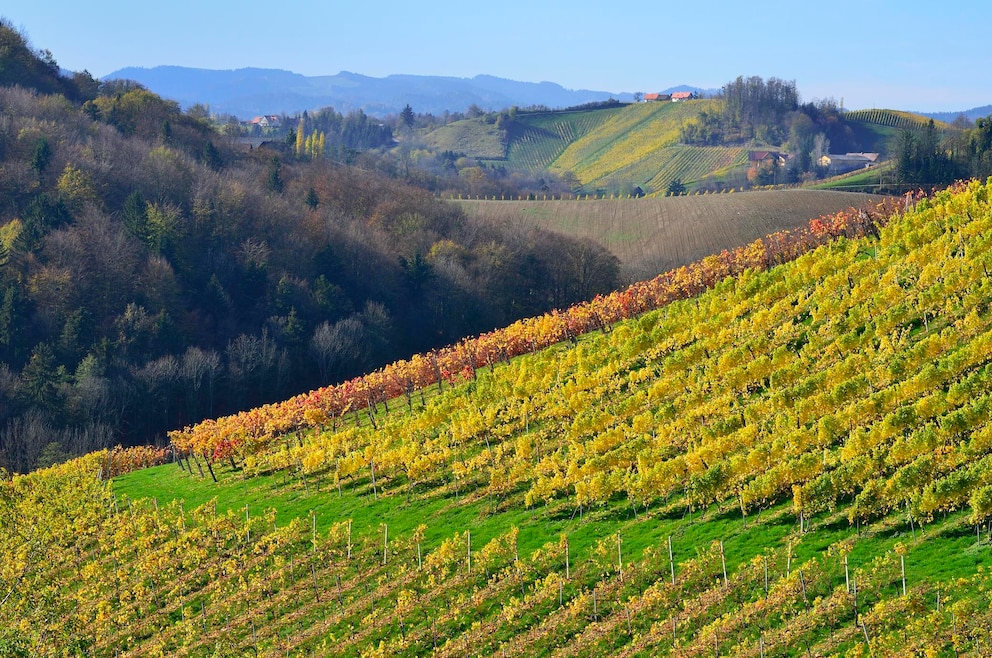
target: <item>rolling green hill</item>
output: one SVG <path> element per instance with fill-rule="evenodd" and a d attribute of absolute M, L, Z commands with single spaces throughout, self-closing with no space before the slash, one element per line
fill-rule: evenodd
<path fill-rule="evenodd" d="M 718 281 L 710 291 L 513 360 L 477 364 L 387 402 L 366 391 L 368 407 L 308 406 L 284 417 L 266 408 L 173 434 L 177 445 L 197 446 L 179 462 L 106 478 L 143 463 L 144 455 L 101 453 L 0 483 L 0 652 L 9 655 L 588 655 L 982 655 L 992 626 L 989 531 L 992 514 L 992 283 L 992 186 L 975 183 L 920 201 L 907 215 L 864 227 L 871 237 L 835 240 L 786 264 L 723 278 L 725 255 L 669 278 L 671 286 L 699 289 L 695 277 Z M 775 253 L 759 244 L 743 251 L 766 263 Z M 820 224 L 813 232 L 839 231 L 839 224 Z"/>
<path fill-rule="evenodd" d="M 574 174 L 586 191 L 629 189 L 638 185 L 648 193 L 665 189 L 674 177 L 691 184 L 709 176 L 726 174 L 729 169 L 746 165 L 746 151 L 740 147 L 692 147 L 678 143 L 682 124 L 702 111 L 713 110 L 715 101 L 694 101 L 689 103 L 647 103 L 587 110 L 515 114 L 504 131 L 485 118 L 462 120 L 434 130 L 423 138 L 427 145 L 438 150 L 450 150 L 513 170 L 567 172 Z"/>
<path fill-rule="evenodd" d="M 625 193 L 638 187 L 647 194 L 662 192 L 677 178 L 692 189 L 708 182 L 740 178 L 748 165 L 748 150 L 768 146 L 735 144 L 703 146 L 691 146 L 681 142 L 683 127 L 705 113 L 714 116 L 721 107 L 719 100 L 697 100 L 685 103 L 643 103 L 589 110 L 529 113 L 520 111 L 498 121 L 491 116 L 459 121 L 439 128 L 423 136 L 424 143 L 434 149 L 463 153 L 484 163 L 517 171 L 536 173 L 543 171 L 574 175 L 582 193 Z M 903 130 L 921 130 L 929 119 L 916 114 L 891 110 L 862 110 L 843 114 L 847 129 L 844 139 L 856 141 L 862 151 L 876 151 L 887 155 L 895 152 L 896 141 Z M 938 131 L 950 130 L 946 124 L 937 124 Z"/>
<path fill-rule="evenodd" d="M 478 119 L 464 119 L 440 127 L 430 133 L 424 140 L 426 144 L 438 151 L 451 151 L 457 153 L 464 153 L 472 157 L 482 159 L 504 159 L 506 155 L 506 141 L 504 133 L 492 124 L 488 124 Z"/>

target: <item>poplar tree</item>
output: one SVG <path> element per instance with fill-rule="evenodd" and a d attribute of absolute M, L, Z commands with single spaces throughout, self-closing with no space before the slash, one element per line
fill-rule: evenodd
<path fill-rule="evenodd" d="M 295 152 L 297 156 L 303 155 L 305 148 L 305 127 L 303 118 L 300 118 L 296 133 L 296 137 Z"/>

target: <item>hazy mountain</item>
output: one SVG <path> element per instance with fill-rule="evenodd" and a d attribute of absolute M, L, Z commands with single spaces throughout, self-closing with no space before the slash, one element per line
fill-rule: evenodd
<path fill-rule="evenodd" d="M 393 75 L 377 78 L 346 72 L 325 76 L 306 76 L 283 70 L 251 68 L 232 70 L 212 70 L 170 66 L 151 68 L 128 67 L 111 73 L 103 79 L 123 78 L 135 80 L 157 94 L 177 101 L 184 107 L 197 103 L 207 104 L 215 113 L 229 113 L 242 118 L 263 114 L 293 113 L 329 106 L 344 113 L 359 108 L 372 115 L 396 114 L 408 103 L 418 112 L 463 111 L 473 104 L 488 110 L 517 106 L 545 105 L 554 109 L 613 98 L 628 101 L 633 100 L 633 94 L 586 90 L 570 90 L 551 82 L 529 83 L 482 75 L 466 78 L 408 75 Z"/>
<path fill-rule="evenodd" d="M 992 105 L 986 105 L 967 110 L 952 112 L 919 113 L 934 119 L 950 123 L 954 121 L 958 116 L 964 115 L 971 123 L 979 118 L 983 118 L 992 115 Z"/>

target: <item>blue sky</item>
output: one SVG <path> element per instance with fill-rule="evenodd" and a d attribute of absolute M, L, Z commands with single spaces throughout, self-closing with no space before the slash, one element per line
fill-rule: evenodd
<path fill-rule="evenodd" d="M 0 13 L 27 34 L 35 48 L 49 48 L 61 66 L 102 76 L 126 66 L 180 65 L 214 69 L 253 67 L 281 68 L 308 75 L 332 74 L 345 70 L 378 77 L 398 73 L 470 77 L 481 73 L 525 81 L 554 81 L 566 87 L 613 91 L 657 91 L 680 84 L 716 88 L 740 74 L 795 80 L 804 100 L 831 97 L 851 109 L 882 107 L 926 111 L 957 111 L 992 103 L 992 40 L 988 36 L 992 2 L 935 3 L 912 0 L 866 0 L 862 2 L 804 2 L 800 0 L 702 1 L 503 0 L 499 2 L 344 2 L 340 0 L 220 3 L 198 0 L 145 3 L 132 0 L 46 0 L 8 4 Z"/>

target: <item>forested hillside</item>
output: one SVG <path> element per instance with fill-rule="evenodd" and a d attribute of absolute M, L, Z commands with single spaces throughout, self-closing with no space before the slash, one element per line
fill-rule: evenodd
<path fill-rule="evenodd" d="M 0 465 L 21 471 L 120 442 L 143 443 L 164 437 L 164 431 L 207 417 L 243 409 L 363 372 L 397 358 L 614 289 L 618 284 L 616 259 L 591 243 L 469 220 L 460 210 L 392 177 L 325 161 L 319 151 L 282 143 L 250 150 L 221 137 L 204 120 L 128 81 L 88 87 L 77 82 L 89 76 L 62 77 L 51 54 L 36 54 L 16 31 L 4 23 L 0 32 L 0 290 Z"/>
<path fill-rule="evenodd" d="M 0 645 L 11 655 L 308 655 L 679 655 L 983 655 L 989 647 L 992 493 L 990 423 L 992 185 L 975 182 L 918 202 L 905 216 L 842 215 L 810 226 L 815 241 L 846 234 L 790 262 L 760 271 L 784 256 L 808 249 L 808 238 L 779 236 L 662 276 L 650 286 L 511 327 L 486 342 L 450 348 L 436 382 L 427 377 L 399 398 L 375 396 L 372 376 L 345 392 L 351 403 L 322 391 L 302 408 L 287 403 L 172 434 L 180 462 L 140 469 L 167 456 L 149 451 L 104 452 L 0 483 L 0 551 L 6 597 L 0 609 Z M 645 295 L 661 308 L 617 324 L 601 320 Z M 512 350 L 545 340 L 562 342 L 508 362 L 499 347 Z M 573 322 L 595 327 L 582 337 L 569 330 Z"/>

